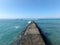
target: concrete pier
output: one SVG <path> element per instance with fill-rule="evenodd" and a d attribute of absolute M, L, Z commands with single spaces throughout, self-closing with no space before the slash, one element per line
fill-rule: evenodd
<path fill-rule="evenodd" d="M 23 34 L 19 40 L 17 44 L 13 44 L 16 45 L 45 45 L 45 43 L 43 39 L 41 34 L 40 34 L 39 30 L 36 25 L 35 22 L 34 23 L 33 21 L 29 23 L 27 27 L 23 33 Z"/>

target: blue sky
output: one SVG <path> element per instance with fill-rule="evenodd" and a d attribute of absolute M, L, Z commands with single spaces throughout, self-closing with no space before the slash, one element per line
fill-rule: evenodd
<path fill-rule="evenodd" d="M 60 18 L 60 0 L 0 0 L 0 19 L 3 18 L 1 19 L 8 18 L 14 19 L 17 18 Z"/>

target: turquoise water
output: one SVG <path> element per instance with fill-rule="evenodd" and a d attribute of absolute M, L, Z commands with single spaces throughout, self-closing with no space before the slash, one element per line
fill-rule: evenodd
<path fill-rule="evenodd" d="M 28 24 L 28 20 L 0 20 L 0 45 L 11 45 L 13 43 L 11 42 L 15 42 L 14 41 L 21 32 L 25 29 Z M 35 20 L 35 21 L 42 30 L 43 34 L 48 38 L 51 43 L 51 45 L 60 45 L 60 19 L 37 19 L 39 20 Z"/>
<path fill-rule="evenodd" d="M 0 20 L 0 45 L 11 45 L 12 42 L 17 38 L 18 34 L 22 32 L 26 26 L 27 25 L 27 21 L 23 20 L 25 21 L 17 20 Z"/>
<path fill-rule="evenodd" d="M 42 20 L 43 19 L 39 20 L 36 21 L 38 25 L 42 30 L 43 34 L 48 38 L 51 44 L 52 45 L 60 45 L 60 19 L 46 19 Z"/>

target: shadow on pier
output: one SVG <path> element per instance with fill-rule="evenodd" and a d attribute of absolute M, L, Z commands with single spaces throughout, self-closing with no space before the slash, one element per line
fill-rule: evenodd
<path fill-rule="evenodd" d="M 43 39 L 45 43 L 45 45 L 52 45 L 50 40 L 44 35 L 41 29 L 41 27 L 40 29 L 36 23 L 35 23 Z"/>

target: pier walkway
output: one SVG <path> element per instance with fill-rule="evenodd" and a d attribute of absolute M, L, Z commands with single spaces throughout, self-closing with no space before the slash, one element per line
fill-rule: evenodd
<path fill-rule="evenodd" d="M 41 34 L 40 34 L 39 30 L 36 25 L 35 22 L 32 21 L 32 23 L 31 21 L 25 30 L 19 41 L 17 45 L 45 45 L 45 43 L 43 39 Z M 15 43 L 15 45 L 16 45 L 16 44 Z"/>

